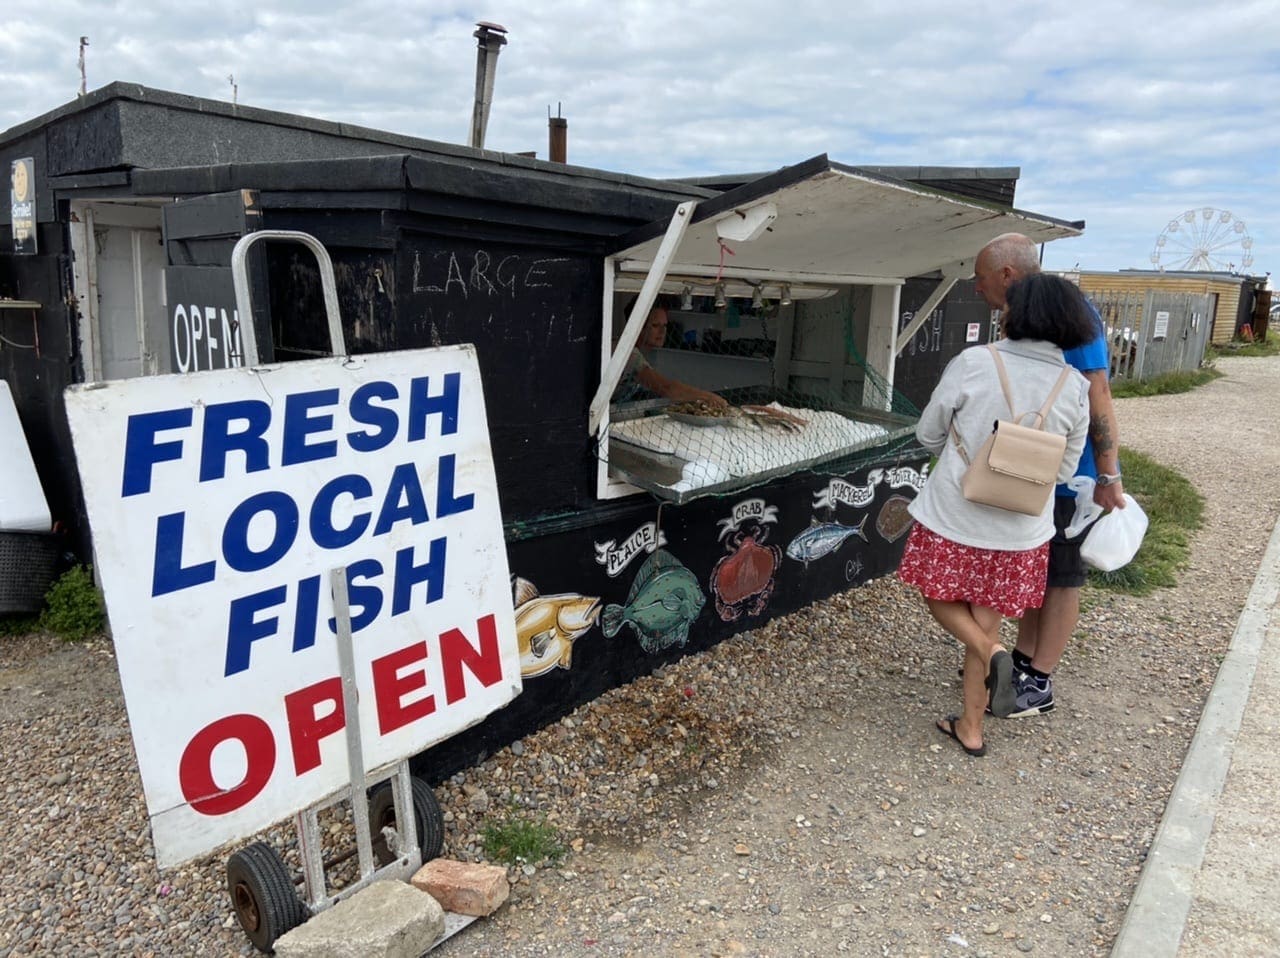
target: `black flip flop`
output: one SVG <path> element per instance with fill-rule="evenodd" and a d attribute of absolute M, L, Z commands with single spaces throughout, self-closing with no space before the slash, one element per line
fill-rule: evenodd
<path fill-rule="evenodd" d="M 985 756 L 986 752 L 985 744 L 976 748 L 972 748 L 966 745 L 958 736 L 955 729 L 959 716 L 955 715 L 950 715 L 940 721 L 947 723 L 945 728 L 942 724 L 935 723 L 935 728 L 941 733 L 950 737 L 969 755 L 975 757 Z"/>
<path fill-rule="evenodd" d="M 988 708 L 992 715 L 1001 718 L 1008 718 L 1016 710 L 1016 692 L 1013 682 L 1013 663 L 1011 655 L 1007 651 L 998 650 L 991 657 L 985 685 L 989 692 Z"/>

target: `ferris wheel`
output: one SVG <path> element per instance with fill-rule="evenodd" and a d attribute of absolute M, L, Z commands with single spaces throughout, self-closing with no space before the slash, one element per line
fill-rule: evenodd
<path fill-rule="evenodd" d="M 1149 260 L 1159 270 L 1228 272 L 1249 267 L 1253 264 L 1252 238 L 1248 235 L 1246 225 L 1230 211 L 1206 207 L 1186 211 L 1170 221 L 1157 238 Z"/>

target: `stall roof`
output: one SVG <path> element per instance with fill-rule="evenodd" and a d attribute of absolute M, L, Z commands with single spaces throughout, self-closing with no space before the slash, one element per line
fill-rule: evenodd
<path fill-rule="evenodd" d="M 1084 222 L 1070 222 L 958 196 L 830 161 L 824 154 L 699 203 L 672 261 L 669 273 L 725 274 L 766 271 L 794 281 L 834 282 L 836 276 L 848 282 L 895 281 L 932 272 L 948 264 L 971 259 L 986 242 L 1005 232 L 1020 232 L 1039 242 L 1081 234 Z M 769 229 L 750 242 L 725 241 L 732 254 L 723 251 L 717 225 L 721 220 L 743 218 L 749 209 L 771 203 L 777 214 Z M 613 255 L 639 265 L 653 261 L 669 222 L 661 218 L 623 237 Z"/>
<path fill-rule="evenodd" d="M 993 203 L 1007 208 L 1013 206 L 1017 182 L 1021 174 L 1020 167 L 906 166 L 902 165 L 884 166 L 858 164 L 855 169 L 859 171 L 911 182 L 936 190 Z M 734 174 L 681 178 L 680 182 L 723 193 L 759 179 L 773 171 L 759 171 Z"/>

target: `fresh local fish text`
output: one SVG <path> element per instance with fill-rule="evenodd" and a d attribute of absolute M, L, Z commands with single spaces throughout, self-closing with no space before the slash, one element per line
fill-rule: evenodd
<path fill-rule="evenodd" d="M 342 403 L 338 388 L 293 393 L 277 400 L 242 400 L 204 405 L 198 421 L 192 405 L 130 416 L 127 424 L 121 484 L 121 497 L 145 496 L 162 487 L 169 473 L 206 483 L 237 482 L 262 472 L 280 477 L 279 486 L 298 486 L 285 480 L 301 467 L 337 457 L 380 452 L 395 443 L 414 444 L 458 433 L 460 375 L 450 372 L 433 392 L 429 377 L 411 378 L 404 392 L 392 382 L 363 383 Z M 395 465 L 376 488 L 361 469 L 334 476 L 303 496 L 279 487 L 246 494 L 224 517 L 218 547 L 205 539 L 203 552 L 187 538 L 188 511 L 172 511 L 156 516 L 150 592 L 154 598 L 201 586 L 222 576 L 253 575 L 255 583 L 294 548 L 333 551 L 474 509 L 474 496 L 457 490 L 459 464 L 452 453 L 429 458 L 420 452 L 409 461 Z M 391 617 L 408 612 L 416 594 L 431 604 L 444 594 L 448 538 L 442 535 L 399 548 L 391 559 L 365 558 L 347 562 L 352 631 L 359 632 L 388 610 Z M 316 642 L 323 577 L 315 574 L 295 583 L 273 583 L 230 601 L 227 616 L 225 675 L 250 668 L 252 644 L 276 636 L 282 627 L 278 612 L 292 610 L 292 651 L 307 649 Z M 208 522 L 207 505 L 200 505 L 201 523 Z M 329 633 L 337 632 L 334 619 L 328 619 Z"/>

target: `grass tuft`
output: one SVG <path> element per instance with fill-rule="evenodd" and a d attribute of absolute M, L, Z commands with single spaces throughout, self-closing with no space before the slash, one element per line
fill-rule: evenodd
<path fill-rule="evenodd" d="M 1187 392 L 1225 375 L 1220 371 L 1211 367 L 1205 367 L 1191 371 L 1177 371 L 1153 377 L 1144 381 L 1121 379 L 1111 381 L 1111 393 L 1114 398 L 1144 397 Z"/>
<path fill-rule="evenodd" d="M 1263 342 L 1245 342 L 1237 339 L 1225 344 L 1211 346 L 1211 350 L 1219 356 L 1266 357 L 1280 355 L 1280 336 L 1273 335 Z"/>
<path fill-rule="evenodd" d="M 558 861 L 566 851 L 559 842 L 557 832 L 543 820 L 535 821 L 518 817 L 512 817 L 502 821 L 486 824 L 482 831 L 482 845 L 486 855 L 492 861 L 498 861 L 512 865 L 528 863 L 533 864 L 545 861 Z"/>
<path fill-rule="evenodd" d="M 1090 584 L 1109 590 L 1137 595 L 1148 594 L 1158 588 L 1168 588 L 1176 585 L 1178 572 L 1187 565 L 1190 537 L 1203 523 L 1204 498 L 1184 476 L 1146 456 L 1123 447 L 1120 454 L 1125 492 L 1133 496 L 1147 513 L 1149 524 L 1143 543 L 1133 561 L 1128 565 L 1112 572 L 1089 571 Z"/>

